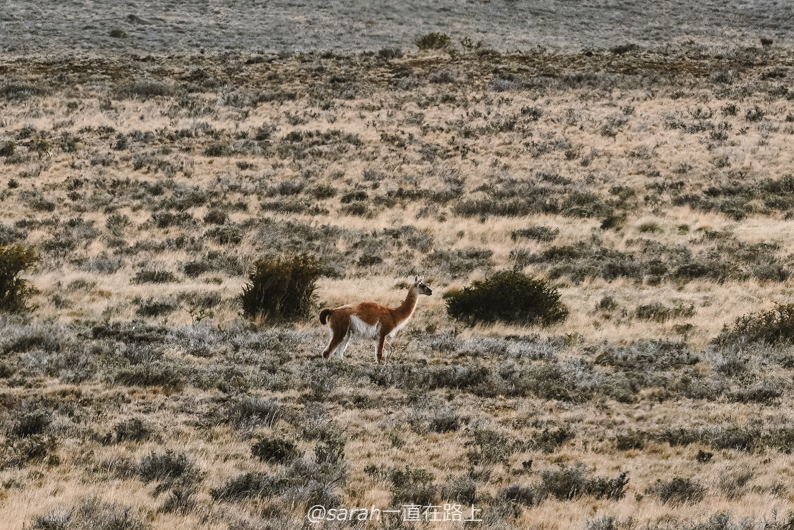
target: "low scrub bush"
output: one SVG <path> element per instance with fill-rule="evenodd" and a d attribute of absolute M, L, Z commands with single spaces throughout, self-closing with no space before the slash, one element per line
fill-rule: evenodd
<path fill-rule="evenodd" d="M 476 497 L 476 483 L 471 477 L 460 477 L 449 480 L 442 488 L 441 495 L 442 502 L 455 502 L 464 505 L 471 505 L 475 503 Z"/>
<path fill-rule="evenodd" d="M 238 429 L 249 429 L 261 425 L 266 427 L 270 427 L 281 417 L 282 413 L 281 407 L 277 399 L 266 399 L 251 397 L 245 397 L 235 402 L 229 407 L 227 416 L 230 423 Z"/>
<path fill-rule="evenodd" d="M 17 437 L 30 437 L 35 435 L 42 434 L 49 425 L 51 421 L 51 414 L 44 410 L 39 409 L 25 414 L 16 422 L 11 430 L 10 435 Z"/>
<path fill-rule="evenodd" d="M 699 483 L 690 479 L 684 479 L 679 477 L 675 477 L 669 482 L 660 482 L 649 487 L 645 493 L 656 496 L 661 500 L 663 504 L 679 505 L 687 503 L 694 504 L 702 501 L 707 490 Z"/>
<path fill-rule="evenodd" d="M 181 390 L 184 386 L 184 381 L 183 377 L 176 368 L 169 364 L 157 361 L 153 362 L 144 362 L 127 368 L 123 368 L 116 372 L 114 379 L 114 383 L 130 386 L 160 386 L 169 390 Z"/>
<path fill-rule="evenodd" d="M 10 246 L 0 246 L 0 311 L 15 313 L 28 311 L 27 301 L 30 296 L 35 293 L 35 289 L 29 285 L 27 280 L 20 278 L 20 274 L 26 271 L 39 261 L 39 256 L 32 247 L 25 247 L 21 245 L 12 245 Z"/>
<path fill-rule="evenodd" d="M 221 486 L 210 490 L 210 494 L 214 500 L 232 501 L 237 501 L 249 498 L 260 497 L 268 497 L 277 495 L 283 492 L 286 486 L 286 479 L 278 477 L 270 476 L 266 473 L 258 472 L 251 472 L 242 474 L 229 480 Z"/>
<path fill-rule="evenodd" d="M 437 498 L 438 490 L 432 483 L 435 476 L 423 469 L 412 469 L 406 466 L 405 470 L 395 469 L 390 474 L 389 479 L 393 486 L 392 505 L 417 504 L 423 506 L 434 505 Z"/>
<path fill-rule="evenodd" d="M 176 453 L 172 450 L 168 450 L 160 455 L 153 452 L 141 460 L 138 469 L 139 476 L 145 483 L 159 482 L 154 494 L 158 494 L 171 488 L 189 486 L 199 482 L 203 479 L 204 475 L 196 465 L 190 461 L 185 453 Z"/>
<path fill-rule="evenodd" d="M 473 448 L 466 454 L 471 465 L 492 464 L 506 464 L 511 453 L 511 449 L 505 436 L 494 431 L 482 429 L 478 429 L 473 432 L 473 439 L 465 444 Z"/>
<path fill-rule="evenodd" d="M 290 258 L 258 260 L 255 264 L 255 269 L 249 276 L 249 283 L 244 288 L 241 298 L 244 314 L 252 318 L 259 317 L 269 323 L 282 321 L 297 320 L 307 318 L 314 307 L 316 282 L 322 272 L 314 257 L 305 254 Z"/>
<path fill-rule="evenodd" d="M 478 281 L 460 291 L 453 291 L 445 294 L 447 312 L 450 317 L 472 324 L 500 322 L 518 324 L 535 324 L 548 325 L 563 321 L 568 317 L 568 310 L 560 301 L 560 296 L 557 290 L 542 280 L 535 280 L 518 271 L 505 271 L 496 274 L 489 279 Z"/>
<path fill-rule="evenodd" d="M 531 487 L 524 487 L 517 485 L 512 485 L 501 490 L 500 497 L 506 500 L 519 503 L 529 507 L 537 506 L 542 503 L 545 498 L 545 495 L 536 489 Z"/>
<path fill-rule="evenodd" d="M 281 464 L 285 464 L 294 460 L 300 456 L 297 446 L 293 441 L 278 438 L 262 438 L 252 445 L 252 455 L 264 462 L 273 462 Z"/>
<path fill-rule="evenodd" d="M 177 281 L 176 276 L 171 272 L 163 270 L 147 270 L 139 270 L 130 282 L 136 284 L 153 283 L 157 284 L 166 283 L 172 283 Z"/>
<path fill-rule="evenodd" d="M 444 33 L 432 32 L 425 35 L 418 37 L 415 41 L 416 46 L 422 51 L 433 50 L 442 50 L 449 47 L 451 44 L 451 38 Z"/>
<path fill-rule="evenodd" d="M 533 437 L 532 444 L 535 448 L 539 449 L 545 453 L 551 453 L 561 446 L 575 437 L 575 433 L 567 427 L 562 427 L 552 431 L 548 429 L 544 429 L 542 432 L 538 433 Z"/>
<path fill-rule="evenodd" d="M 511 239 L 515 241 L 520 238 L 524 238 L 544 242 L 551 242 L 559 235 L 559 228 L 554 229 L 544 226 L 532 226 L 528 228 L 515 230 L 511 232 Z"/>
<path fill-rule="evenodd" d="M 580 497 L 584 495 L 592 495 L 598 499 L 619 500 L 625 496 L 625 489 L 629 481 L 626 472 L 621 473 L 618 477 L 611 479 L 600 477 L 589 479 L 581 466 L 569 468 L 563 466 L 556 470 L 543 471 L 542 476 L 542 483 L 540 487 L 541 492 L 552 496 L 560 500 L 568 500 Z"/>
<path fill-rule="evenodd" d="M 150 425 L 139 418 L 132 418 L 119 422 L 114 427 L 115 439 L 116 443 L 128 441 L 138 442 L 148 440 L 153 433 Z"/>
<path fill-rule="evenodd" d="M 715 344 L 725 345 L 744 340 L 751 342 L 762 342 L 770 344 L 794 342 L 794 304 L 777 304 L 774 309 L 745 315 L 737 319 L 732 329 L 725 326 L 719 336 L 714 339 Z"/>
<path fill-rule="evenodd" d="M 694 316 L 695 312 L 694 306 L 675 305 L 674 307 L 668 307 L 659 302 L 640 306 L 636 309 L 636 318 L 643 320 L 650 320 L 656 322 L 662 323 L 672 319 L 681 318 L 688 318 Z"/>

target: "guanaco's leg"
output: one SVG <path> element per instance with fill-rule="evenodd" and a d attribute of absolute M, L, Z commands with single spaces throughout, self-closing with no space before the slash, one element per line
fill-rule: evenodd
<path fill-rule="evenodd" d="M 385 354 L 385 358 L 387 362 L 391 358 L 392 352 L 393 350 L 392 345 L 388 337 L 388 335 L 385 340 L 385 348 L 387 349 L 387 353 Z"/>
<path fill-rule="evenodd" d="M 384 359 L 383 353 L 384 345 L 386 339 L 386 335 L 381 335 L 379 338 L 377 349 L 377 362 L 380 364 L 384 364 L 385 360 Z"/>
<path fill-rule="evenodd" d="M 345 326 L 345 322 L 337 319 L 329 320 L 329 326 L 332 332 L 332 336 L 328 345 L 322 354 L 325 359 L 329 358 L 343 343 L 349 335 L 349 321 L 347 322 L 347 326 Z"/>
<path fill-rule="evenodd" d="M 340 361 L 343 357 L 343 355 L 346 350 L 351 334 L 350 330 L 348 330 L 340 344 L 336 350 L 336 356 Z"/>
<path fill-rule="evenodd" d="M 326 349 L 322 352 L 323 358 L 327 359 L 337 349 L 344 339 L 344 335 L 339 334 L 334 332 Z"/>

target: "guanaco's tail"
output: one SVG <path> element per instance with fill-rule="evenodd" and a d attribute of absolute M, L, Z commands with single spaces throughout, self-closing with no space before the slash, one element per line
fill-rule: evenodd
<path fill-rule="evenodd" d="M 331 309 L 323 309 L 320 313 L 319 317 L 321 324 L 325 325 L 326 323 L 327 317 L 331 315 L 334 311 Z"/>

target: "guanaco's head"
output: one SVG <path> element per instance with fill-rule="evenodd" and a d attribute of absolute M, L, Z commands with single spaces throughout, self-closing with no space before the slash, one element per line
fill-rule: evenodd
<path fill-rule="evenodd" d="M 428 286 L 424 284 L 424 277 L 415 276 L 415 282 L 413 287 L 417 290 L 418 294 L 428 295 L 432 295 L 432 290 Z"/>

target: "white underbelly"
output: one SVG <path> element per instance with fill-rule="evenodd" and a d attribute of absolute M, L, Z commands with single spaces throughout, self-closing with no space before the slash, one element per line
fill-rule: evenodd
<path fill-rule="evenodd" d="M 380 321 L 374 325 L 369 325 L 355 315 L 351 315 L 350 320 L 350 328 L 351 334 L 367 338 L 379 338 L 381 326 Z"/>

